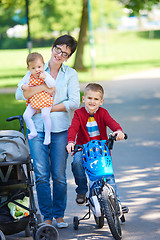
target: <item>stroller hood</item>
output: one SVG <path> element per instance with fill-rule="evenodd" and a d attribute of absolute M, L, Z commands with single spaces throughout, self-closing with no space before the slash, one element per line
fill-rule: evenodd
<path fill-rule="evenodd" d="M 26 161 L 29 155 L 29 149 L 25 139 L 25 137 L 21 132 L 13 130 L 3 130 L 1 131 L 0 132 L 0 164 L 6 162 L 10 162 L 25 163 L 25 159 Z"/>

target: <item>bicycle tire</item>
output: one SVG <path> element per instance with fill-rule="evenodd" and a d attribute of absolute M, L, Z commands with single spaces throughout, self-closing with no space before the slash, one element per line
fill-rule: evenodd
<path fill-rule="evenodd" d="M 102 210 L 101 208 L 101 213 L 102 215 L 98 217 L 94 214 L 94 210 L 93 213 L 96 225 L 99 227 L 97 228 L 103 228 L 104 224 L 104 213 L 103 215 Z M 95 191 L 96 190 L 92 189 L 91 196 L 95 196 L 96 194 L 95 195 Z M 91 201 L 90 204 L 92 204 Z"/>
<path fill-rule="evenodd" d="M 105 185 L 104 185 L 102 193 L 102 204 L 104 212 L 104 214 L 107 220 L 108 225 L 113 236 L 115 240 L 121 240 L 122 238 L 122 234 L 121 227 L 119 219 L 119 207 L 116 195 L 115 194 L 113 190 L 111 195 L 110 197 L 109 191 L 112 191 Z"/>
<path fill-rule="evenodd" d="M 0 231 L 0 240 L 6 240 L 5 236 L 1 230 Z"/>
<path fill-rule="evenodd" d="M 98 227 L 99 228 L 103 228 L 104 224 L 104 216 L 97 217 L 94 215 L 95 222 Z"/>

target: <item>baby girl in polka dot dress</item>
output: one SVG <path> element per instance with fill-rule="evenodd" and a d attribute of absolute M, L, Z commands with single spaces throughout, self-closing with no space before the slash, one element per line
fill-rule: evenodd
<path fill-rule="evenodd" d="M 27 107 L 23 115 L 27 128 L 31 131 L 28 135 L 28 138 L 31 139 L 37 136 L 37 132 L 34 123 L 32 119 L 32 116 L 36 113 L 37 109 L 41 109 L 41 112 L 44 124 L 45 131 L 45 135 L 44 144 L 46 145 L 50 144 L 51 139 L 51 124 L 50 113 L 53 103 L 53 96 L 48 93 L 44 91 L 43 91 L 34 95 L 30 98 L 28 98 L 26 103 Z M 29 81 L 28 86 L 33 86 L 40 85 L 44 83 L 46 84 L 48 88 L 52 88 L 55 87 L 55 81 L 51 76 L 50 74 L 45 71 L 44 70 L 45 65 L 44 60 L 41 54 L 37 53 L 30 53 L 27 58 L 27 68 L 31 73 Z"/>

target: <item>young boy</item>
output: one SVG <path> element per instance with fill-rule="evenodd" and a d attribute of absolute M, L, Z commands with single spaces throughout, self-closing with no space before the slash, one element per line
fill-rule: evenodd
<path fill-rule="evenodd" d="M 68 144 L 66 148 L 69 154 L 74 150 L 75 142 L 76 138 L 76 144 L 81 145 L 85 144 L 90 141 L 95 139 L 98 140 L 108 140 L 106 127 L 109 127 L 113 131 L 113 135 L 117 134 L 116 140 L 120 140 L 124 139 L 124 134 L 121 127 L 109 114 L 107 110 L 101 107 L 103 103 L 103 99 L 104 91 L 101 85 L 94 83 L 89 83 L 85 88 L 84 95 L 81 100 L 85 103 L 85 107 L 83 107 L 75 111 L 72 121 L 71 125 L 68 130 Z M 77 204 L 82 205 L 86 202 L 86 194 L 88 190 L 87 184 L 87 180 L 84 169 L 82 163 L 82 152 L 77 152 L 74 156 L 72 164 L 72 170 L 75 180 L 77 186 L 76 190 L 77 196 L 76 200 Z M 114 176 L 113 174 L 110 178 L 109 182 L 115 189 L 118 199 L 119 199 L 115 182 Z"/>
<path fill-rule="evenodd" d="M 37 109 L 41 109 L 41 112 L 44 123 L 45 133 L 44 145 L 46 145 L 50 144 L 51 121 L 50 117 L 50 113 L 53 103 L 53 96 L 46 92 L 42 91 L 32 96 L 31 98 L 27 99 L 27 107 L 23 115 L 23 117 L 26 123 L 27 128 L 30 130 L 30 134 L 29 132 L 28 137 L 30 140 L 38 135 L 32 119 L 32 116 L 36 113 Z M 25 86 L 27 85 L 31 87 L 33 86 L 40 85 L 44 83 L 50 88 L 56 87 L 55 86 L 55 81 L 51 76 L 50 74 L 44 71 L 45 63 L 44 65 L 44 60 L 41 54 L 37 53 L 30 53 L 27 58 L 27 68 L 31 73 L 30 78 L 25 80 L 27 81 L 21 86 L 22 90 L 25 90 Z"/>

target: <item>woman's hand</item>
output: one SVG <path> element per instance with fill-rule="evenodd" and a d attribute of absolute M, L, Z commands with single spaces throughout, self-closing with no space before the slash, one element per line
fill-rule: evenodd
<path fill-rule="evenodd" d="M 117 133 L 116 141 L 121 140 L 123 140 L 125 135 L 124 134 L 121 130 L 120 130 L 113 132 L 112 136 L 113 135 L 114 137 Z"/>
<path fill-rule="evenodd" d="M 41 113 L 41 109 L 37 109 L 34 115 L 40 113 Z"/>
<path fill-rule="evenodd" d="M 51 109 L 51 112 L 67 112 L 67 111 L 63 103 L 61 103 L 59 104 L 53 105 Z"/>
<path fill-rule="evenodd" d="M 30 86 L 27 84 L 23 84 L 21 87 L 21 88 L 23 91 L 27 90 L 32 86 Z"/>
<path fill-rule="evenodd" d="M 45 91 L 51 95 L 53 95 L 56 91 L 56 87 L 50 88 L 49 89 L 46 85 L 46 90 Z"/>
<path fill-rule="evenodd" d="M 66 147 L 66 148 L 69 154 L 70 153 L 74 150 L 74 148 L 75 144 L 73 143 L 69 143 Z"/>

